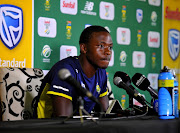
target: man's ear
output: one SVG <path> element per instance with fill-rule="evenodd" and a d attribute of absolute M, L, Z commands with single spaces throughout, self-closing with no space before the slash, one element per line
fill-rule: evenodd
<path fill-rule="evenodd" d="M 86 44 L 82 43 L 80 45 L 80 52 L 85 54 L 87 51 L 87 49 Z"/>

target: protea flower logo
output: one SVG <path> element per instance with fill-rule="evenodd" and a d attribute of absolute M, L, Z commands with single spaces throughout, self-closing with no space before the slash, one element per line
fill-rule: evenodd
<path fill-rule="evenodd" d="M 47 45 L 46 44 L 43 48 L 41 55 L 42 55 L 46 58 L 47 58 L 51 55 L 51 51 L 52 51 L 50 47 Z"/>
<path fill-rule="evenodd" d="M 4 4 L 6 5 L 0 5 L 0 37 L 5 46 L 11 50 L 16 47 L 19 43 L 22 37 L 23 31 L 23 14 L 22 9 L 16 6 L 12 5 Z"/>

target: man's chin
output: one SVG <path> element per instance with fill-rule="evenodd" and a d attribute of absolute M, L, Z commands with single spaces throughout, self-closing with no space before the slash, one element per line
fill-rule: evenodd
<path fill-rule="evenodd" d="M 101 66 L 102 69 L 106 69 L 108 66 L 108 64 L 106 65 Z"/>

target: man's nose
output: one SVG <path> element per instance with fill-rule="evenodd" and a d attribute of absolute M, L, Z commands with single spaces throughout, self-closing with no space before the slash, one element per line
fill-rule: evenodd
<path fill-rule="evenodd" d="M 108 55 L 111 55 L 112 49 L 111 51 L 110 47 L 105 47 L 104 49 L 104 53 Z"/>

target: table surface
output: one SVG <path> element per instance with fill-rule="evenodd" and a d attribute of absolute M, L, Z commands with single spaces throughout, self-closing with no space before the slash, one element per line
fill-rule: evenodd
<path fill-rule="evenodd" d="M 0 122 L 0 133 L 21 133 L 19 132 L 28 133 L 52 133 L 60 133 L 82 133 L 91 133 L 89 132 L 98 133 L 132 133 L 138 133 L 142 132 L 151 133 L 178 133 L 179 130 L 180 132 L 180 119 L 165 120 L 161 120 L 156 116 L 144 116 L 140 117 L 123 117 L 109 118 L 105 118 L 97 119 L 95 123 L 94 121 L 84 118 L 83 119 L 83 123 L 81 122 L 79 118 L 72 118 L 65 121 L 66 118 L 62 118 L 42 119 L 18 120 L 19 121 L 6 121 Z"/>

